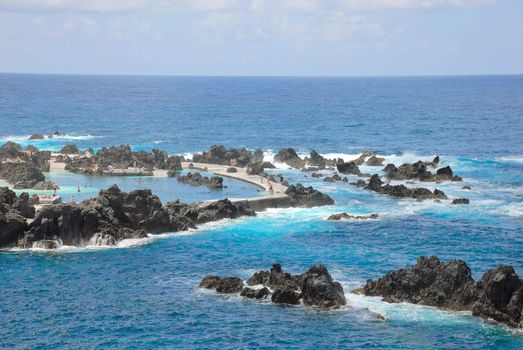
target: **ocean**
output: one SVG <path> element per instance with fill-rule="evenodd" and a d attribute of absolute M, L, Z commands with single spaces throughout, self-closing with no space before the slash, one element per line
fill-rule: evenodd
<path fill-rule="evenodd" d="M 436 255 L 442 260 L 457 258 L 467 261 L 475 278 L 501 264 L 510 264 L 523 277 L 523 76 L 403 77 L 369 78 L 81 76 L 0 74 L 0 144 L 11 141 L 57 151 L 64 145 L 73 142 L 81 148 L 128 144 L 135 150 L 159 148 L 174 154 L 192 155 L 214 144 L 263 150 L 267 161 L 282 147 L 293 147 L 304 157 L 312 148 L 327 157 L 356 158 L 363 150 L 373 150 L 394 164 L 441 157 L 442 165 L 450 165 L 463 182 L 422 185 L 443 190 L 450 198 L 470 198 L 469 206 L 391 198 L 341 183 L 326 183 L 280 164 L 272 173 L 281 173 L 292 182 L 311 185 L 335 198 L 335 206 L 306 209 L 270 209 L 252 218 L 215 222 L 187 232 L 169 233 L 143 240 L 121 242 L 117 248 L 67 247 L 51 252 L 32 250 L 0 250 L 0 348 L 226 348 L 311 349 L 315 348 L 506 349 L 523 348 L 523 333 L 484 321 L 465 313 L 455 313 L 407 303 L 389 304 L 375 298 L 355 295 L 349 292 L 393 269 L 413 265 L 419 255 Z M 301 273 L 314 263 L 324 264 L 345 289 L 348 306 L 328 313 L 296 307 L 286 307 L 198 290 L 200 279 L 209 274 L 249 277 L 253 272 L 269 268 L 278 261 L 286 272 Z M 263 195 L 255 186 L 228 179 L 224 191 L 211 191 L 182 184 L 171 178 L 105 178 L 64 173 L 50 177 L 61 184 L 64 198 L 85 199 L 116 182 L 124 190 L 149 187 L 165 202 L 179 198 L 185 201 Z M 379 220 L 335 222 L 325 220 L 330 214 L 344 212 L 359 214 L 379 213 Z M 29 141 L 28 136 L 35 133 L 50 134 L 57 130 L 65 134 L 59 138 Z M 376 320 L 368 310 L 385 315 L 386 321 Z M 376 172 L 376 168 L 362 166 L 362 172 Z"/>

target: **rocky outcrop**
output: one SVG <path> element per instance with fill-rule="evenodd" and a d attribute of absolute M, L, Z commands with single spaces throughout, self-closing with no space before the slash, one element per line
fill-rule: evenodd
<path fill-rule="evenodd" d="M 322 308 L 337 308 L 342 305 L 346 305 L 346 301 L 341 283 L 333 281 L 325 266 L 321 265 L 314 265 L 301 276 L 302 281 L 301 286 L 301 292 L 304 306 L 314 306 Z"/>
<path fill-rule="evenodd" d="M 75 144 L 68 144 L 64 146 L 61 149 L 60 153 L 65 154 L 78 154 L 81 152 Z"/>
<path fill-rule="evenodd" d="M 327 220 L 335 221 L 342 220 L 361 220 L 376 219 L 378 218 L 378 214 L 363 215 L 353 215 L 345 213 L 340 213 L 338 214 L 334 214 L 329 216 Z"/>
<path fill-rule="evenodd" d="M 415 180 L 428 182 L 439 181 L 459 181 L 463 180 L 459 176 L 455 176 L 450 166 L 438 169 L 436 175 L 427 169 L 427 164 L 421 160 L 413 164 L 405 163 L 398 167 L 393 164 L 388 164 L 383 170 L 385 173 L 387 178 L 394 180 Z"/>
<path fill-rule="evenodd" d="M 288 165 L 293 168 L 303 168 L 305 164 L 305 161 L 298 156 L 296 152 L 293 148 L 283 148 L 274 156 L 274 160 L 275 162 L 284 163 Z"/>
<path fill-rule="evenodd" d="M 443 263 L 436 257 L 420 257 L 413 268 L 405 268 L 390 272 L 376 281 L 368 280 L 364 288 L 365 295 L 382 296 L 385 301 L 394 303 L 406 301 L 413 303 L 441 307 L 456 310 L 464 310 L 470 307 L 473 301 L 473 292 L 474 282 L 469 268 L 463 260 L 453 260 Z"/>
<path fill-rule="evenodd" d="M 358 166 L 353 162 L 343 162 L 345 163 L 340 163 L 336 165 L 338 172 L 339 172 L 343 174 L 348 174 L 352 175 L 363 176 Z"/>
<path fill-rule="evenodd" d="M 96 174 L 100 175 L 109 174 L 108 169 L 119 169 L 123 170 L 131 168 L 135 168 L 142 169 L 147 172 L 151 172 L 154 169 L 168 170 L 169 176 L 174 176 L 176 171 L 182 170 L 181 162 L 184 158 L 177 156 L 170 156 L 164 151 L 157 149 L 153 149 L 152 152 L 138 151 L 132 151 L 129 145 L 102 147 L 97 153 L 91 156 L 84 156 L 71 158 L 67 158 L 65 169 L 74 172 L 86 174 Z"/>
<path fill-rule="evenodd" d="M 348 182 L 348 178 L 347 177 L 343 177 L 343 178 L 339 176 L 339 175 L 335 173 L 335 174 L 329 177 L 329 176 L 324 177 L 323 182 L 343 182 L 347 183 Z"/>
<path fill-rule="evenodd" d="M 341 284 L 333 280 L 326 268 L 322 265 L 314 265 L 302 275 L 292 275 L 283 271 L 280 264 L 275 263 L 272 267 L 270 271 L 258 271 L 245 282 L 249 286 L 245 288 L 243 282 L 237 277 L 222 277 L 210 275 L 205 277 L 200 284 L 200 288 L 213 289 L 220 293 L 236 293 L 241 291 L 240 295 L 252 299 L 266 299 L 270 294 L 272 303 L 297 305 L 301 303 L 306 306 L 315 307 L 322 309 L 329 309 L 338 308 L 347 303 L 344 294 Z"/>
<path fill-rule="evenodd" d="M 189 172 L 188 174 L 177 176 L 177 181 L 189 184 L 193 186 L 206 186 L 211 189 L 223 189 L 223 177 L 217 176 L 213 176 L 210 178 L 206 176 L 203 176 L 198 172 L 193 173 Z"/>
<path fill-rule="evenodd" d="M 242 291 L 243 287 L 243 282 L 240 278 L 236 277 L 228 277 L 210 276 L 206 276 L 202 281 L 198 287 L 208 289 L 213 289 L 220 293 L 227 294 L 236 293 Z"/>
<path fill-rule="evenodd" d="M 491 319 L 514 328 L 523 328 L 522 314 L 523 310 L 523 281 L 515 272 L 512 266 L 500 266 L 492 270 L 487 271 L 476 284 L 472 278 L 470 269 L 463 260 L 451 260 L 447 262 L 441 262 L 436 256 L 431 257 L 420 257 L 413 268 L 405 268 L 390 272 L 376 281 L 368 280 L 363 290 L 364 295 L 379 296 L 388 302 L 408 302 L 439 307 L 444 309 L 470 311 L 476 316 L 487 319 Z"/>
<path fill-rule="evenodd" d="M 192 161 L 194 162 L 227 165 L 245 167 L 250 163 L 263 163 L 263 152 L 259 150 L 252 152 L 244 148 L 227 148 L 222 145 L 214 145 L 209 148 L 209 150 L 200 154 L 195 154 Z"/>
<path fill-rule="evenodd" d="M 383 166 L 383 162 L 386 160 L 384 158 L 378 157 L 374 155 L 372 156 L 366 160 L 365 165 L 370 166 Z"/>
<path fill-rule="evenodd" d="M 297 207 L 313 207 L 317 206 L 330 205 L 334 204 L 334 200 L 328 195 L 324 194 L 310 186 L 306 187 L 300 184 L 295 185 L 290 185 L 285 193 L 289 196 L 292 206 Z"/>
<path fill-rule="evenodd" d="M 44 135 L 40 134 L 33 134 L 27 139 L 32 140 L 40 140 L 45 138 Z"/>
<path fill-rule="evenodd" d="M 51 156 L 51 151 L 40 151 L 35 147 L 31 145 L 27 146 L 24 151 L 19 144 L 9 141 L 0 147 L 0 161 L 5 160 L 10 162 L 21 163 L 27 163 L 39 170 L 43 172 L 49 171 L 50 167 L 49 161 Z"/>
<path fill-rule="evenodd" d="M 308 165 L 306 166 L 312 167 L 319 170 L 332 167 L 338 162 L 334 159 L 327 159 L 314 150 L 313 149 L 310 153 L 309 157 L 304 158 L 304 162 Z"/>
<path fill-rule="evenodd" d="M 27 162 L 17 163 L 6 162 L 0 164 L 0 178 L 5 180 L 13 184 L 16 189 L 32 188 L 36 184 L 45 180 L 44 174 L 37 168 L 32 164 Z"/>
<path fill-rule="evenodd" d="M 34 206 L 30 203 L 30 197 L 28 193 L 24 192 L 20 194 L 20 195 L 13 203 L 10 209 L 16 212 L 22 216 L 26 218 L 33 218 L 35 214 L 35 210 Z"/>
<path fill-rule="evenodd" d="M 12 200 L 8 192 L 0 191 L 8 201 L 12 201 L 12 205 L 6 204 L 1 206 L 2 214 L 2 237 L 0 245 L 15 244 L 23 248 L 31 248 L 34 242 L 44 240 L 54 240 L 67 245 L 102 244 L 113 245 L 123 239 L 145 237 L 149 234 L 180 231 L 195 227 L 198 224 L 228 218 L 235 218 L 246 215 L 255 215 L 254 211 L 239 205 L 235 205 L 226 199 L 203 205 L 182 203 L 178 201 L 170 202 L 164 207 L 158 197 L 152 194 L 150 190 L 136 190 L 125 194 L 115 185 L 108 189 L 100 191 L 98 197 L 78 203 L 59 204 L 49 205 L 42 208 L 31 223 L 27 226 L 20 212 L 28 217 L 32 215 L 26 210 L 34 210 L 27 196 Z"/>
<path fill-rule="evenodd" d="M 410 188 L 404 185 L 396 185 L 384 184 L 377 174 L 374 174 L 370 179 L 368 183 L 365 187 L 368 190 L 383 194 L 389 195 L 394 197 L 403 198 L 413 198 L 418 200 L 435 199 L 447 199 L 447 197 L 443 191 L 436 189 L 434 191 L 424 188 Z"/>
<path fill-rule="evenodd" d="M 452 202 L 453 205 L 465 204 L 469 204 L 470 202 L 470 200 L 466 198 L 456 198 L 458 199 L 453 199 Z"/>
<path fill-rule="evenodd" d="M 523 319 L 522 315 L 523 309 L 523 282 L 515 272 L 512 266 L 501 266 L 497 268 L 486 272 L 476 286 L 476 300 L 472 306 L 472 311 L 473 315 L 488 319 L 492 319 L 499 322 L 515 328 L 523 328 Z"/>
<path fill-rule="evenodd" d="M 61 188 L 55 183 L 51 181 L 43 181 L 35 184 L 32 188 L 32 189 L 39 190 L 53 190 Z"/>

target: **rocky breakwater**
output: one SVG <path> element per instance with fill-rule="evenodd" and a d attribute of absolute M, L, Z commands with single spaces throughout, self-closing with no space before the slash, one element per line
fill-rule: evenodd
<path fill-rule="evenodd" d="M 404 185 L 395 185 L 385 184 L 376 173 L 370 179 L 368 183 L 358 181 L 355 185 L 359 186 L 371 191 L 400 198 L 413 198 L 419 200 L 434 199 L 439 200 L 444 199 L 448 199 L 443 191 L 436 189 L 432 191 L 428 189 L 419 187 L 415 188 L 410 188 Z"/>
<path fill-rule="evenodd" d="M 291 167 L 291 168 L 302 169 L 309 171 L 314 171 L 324 169 L 329 169 L 334 167 L 338 163 L 343 161 L 340 159 L 328 159 L 324 157 L 314 150 L 311 150 L 309 157 L 300 158 L 297 153 L 293 148 L 282 148 L 274 157 L 275 162 L 283 163 Z"/>
<path fill-rule="evenodd" d="M 50 247 L 56 247 L 63 244 L 77 246 L 86 245 L 114 245 L 122 239 L 145 237 L 149 234 L 180 231 L 196 227 L 197 224 L 228 218 L 234 218 L 246 215 L 256 215 L 253 211 L 240 205 L 236 205 L 225 199 L 202 206 L 198 203 L 186 204 L 178 201 L 170 202 L 163 206 L 158 197 L 152 194 L 150 190 L 137 190 L 127 193 L 122 191 L 115 185 L 106 190 L 101 190 L 98 197 L 78 203 L 59 204 L 49 205 L 41 209 L 30 224 L 26 225 L 24 220 L 19 225 L 20 217 L 9 215 L 15 211 L 10 207 L 0 224 L 9 229 L 1 230 L 1 246 L 11 246 L 16 245 L 22 248 L 28 248 L 41 246 Z"/>
<path fill-rule="evenodd" d="M 428 168 L 429 164 L 439 164 L 439 156 L 433 160 L 435 161 L 429 163 L 421 161 L 412 164 L 406 163 L 397 167 L 393 164 L 387 164 L 383 169 L 387 178 L 393 180 L 415 180 L 427 182 L 454 181 L 462 181 L 461 177 L 454 175 L 453 171 L 450 166 L 442 167 L 436 170 L 436 173 L 432 173 Z"/>
<path fill-rule="evenodd" d="M 321 265 L 313 265 L 307 271 L 300 275 L 292 275 L 283 271 L 280 264 L 275 263 L 269 271 L 258 271 L 245 282 L 238 277 L 223 277 L 212 275 L 206 276 L 199 285 L 199 288 L 212 289 L 219 293 L 225 294 L 238 293 L 245 298 L 256 299 L 270 299 L 273 303 L 297 305 L 301 304 L 308 307 L 313 307 L 323 309 L 329 309 L 338 308 L 346 303 L 343 289 L 340 283 L 333 280 L 325 266 Z"/>
<path fill-rule="evenodd" d="M 213 176 L 210 178 L 206 176 L 202 176 L 199 172 L 192 173 L 190 172 L 186 174 L 177 176 L 177 180 L 180 182 L 189 184 L 195 186 L 206 186 L 211 189 L 223 189 L 223 177 L 217 176 Z"/>
<path fill-rule="evenodd" d="M 475 282 L 471 275 L 471 270 L 463 260 L 451 260 L 447 262 L 441 262 L 436 256 L 431 257 L 420 257 L 414 267 L 401 269 L 389 272 L 377 280 L 368 280 L 363 289 L 355 291 L 370 296 L 380 296 L 385 301 L 393 303 L 404 302 L 433 306 L 448 310 L 471 311 L 473 315 L 486 319 L 491 319 L 510 327 L 523 328 L 523 282 L 511 266 L 506 265 L 487 271 L 479 281 Z"/>
<path fill-rule="evenodd" d="M 157 149 L 153 149 L 152 152 L 140 151 L 132 151 L 129 145 L 102 147 L 96 154 L 65 158 L 66 165 L 65 169 L 72 172 L 87 174 L 94 174 L 101 175 L 110 173 L 113 170 L 120 170 L 123 175 L 125 175 L 125 170 L 130 168 L 137 169 L 150 173 L 156 169 L 167 170 L 169 176 L 175 176 L 177 171 L 182 170 L 181 162 L 184 157 L 176 156 L 170 156 L 164 151 Z"/>
<path fill-rule="evenodd" d="M 274 168 L 274 165 L 269 162 L 264 162 L 263 152 L 259 149 L 257 149 L 253 152 L 244 148 L 227 148 L 222 145 L 212 145 L 208 151 L 193 155 L 192 161 L 196 163 L 201 163 L 222 165 L 226 165 L 236 167 L 244 167 L 249 175 L 263 174 L 265 168 Z"/>

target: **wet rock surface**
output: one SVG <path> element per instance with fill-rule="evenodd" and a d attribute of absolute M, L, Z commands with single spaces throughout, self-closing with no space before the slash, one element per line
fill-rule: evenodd
<path fill-rule="evenodd" d="M 209 150 L 202 153 L 193 155 L 193 162 L 226 165 L 245 167 L 251 163 L 263 163 L 263 152 L 258 149 L 253 152 L 243 148 L 227 148 L 222 145 L 214 145 L 209 148 Z"/>
<path fill-rule="evenodd" d="M 329 216 L 327 220 L 335 221 L 342 220 L 361 220 L 376 219 L 378 218 L 378 214 L 363 215 L 355 215 L 344 213 L 340 213 L 338 214 L 334 214 Z"/>
<path fill-rule="evenodd" d="M 257 272 L 247 280 L 247 287 L 243 287 L 243 282 L 237 277 L 222 277 L 210 275 L 205 277 L 200 284 L 200 288 L 214 289 L 218 292 L 224 293 L 222 285 L 226 281 L 229 288 L 226 288 L 227 292 L 232 293 L 236 293 L 241 291 L 240 295 L 252 299 L 264 299 L 270 296 L 272 303 L 296 305 L 302 304 L 306 306 L 324 309 L 329 309 L 338 308 L 346 303 L 342 285 L 333 280 L 324 265 L 314 265 L 301 275 L 292 275 L 283 271 L 280 264 L 274 263 L 270 271 L 261 271 Z M 257 288 L 251 286 L 258 286 Z"/>
<path fill-rule="evenodd" d="M 436 189 L 434 191 L 424 188 L 410 188 L 402 184 L 396 185 L 385 184 L 377 174 L 376 174 L 371 177 L 369 181 L 364 188 L 368 190 L 383 194 L 389 195 L 394 197 L 403 198 L 413 198 L 418 200 L 437 199 L 448 199 L 444 192 L 440 190 Z M 359 187 L 363 187 L 363 183 L 355 183 Z"/>
<path fill-rule="evenodd" d="M 391 271 L 376 281 L 368 280 L 363 290 L 364 295 L 379 296 L 388 302 L 408 302 L 439 307 L 444 309 L 472 311 L 473 315 L 486 319 L 491 319 L 511 327 L 518 328 L 523 328 L 522 310 L 523 306 L 523 282 L 511 266 L 506 265 L 487 271 L 479 281 L 475 282 L 472 278 L 470 268 L 463 260 L 451 260 L 442 263 L 436 256 L 431 257 L 420 257 L 414 267 Z"/>
<path fill-rule="evenodd" d="M 412 164 L 406 163 L 397 167 L 393 164 L 387 164 L 383 170 L 388 178 L 392 180 L 415 180 L 428 182 L 445 181 L 462 181 L 461 177 L 454 175 L 452 169 L 448 166 L 438 169 L 435 174 L 428 170 L 428 166 L 435 165 L 435 161 L 439 162 L 439 157 L 431 163 L 422 162 L 421 160 Z"/>
<path fill-rule="evenodd" d="M 123 239 L 145 237 L 149 234 L 180 231 L 195 227 L 197 224 L 229 218 L 256 215 L 252 210 L 232 203 L 226 199 L 201 205 L 197 203 L 186 204 L 178 201 L 170 202 L 163 206 L 158 197 L 152 194 L 150 190 L 137 190 L 125 193 L 115 185 L 106 190 L 101 190 L 98 197 L 78 203 L 56 204 L 44 206 L 36 215 L 28 194 L 23 194 L 17 198 L 13 196 L 10 190 L 0 188 L 0 229 L 0 247 L 14 244 L 24 248 L 31 248 L 34 242 L 44 240 L 55 240 L 67 245 L 97 244 L 112 245 Z M 34 220 L 28 225 L 25 218 L 35 216 Z"/>

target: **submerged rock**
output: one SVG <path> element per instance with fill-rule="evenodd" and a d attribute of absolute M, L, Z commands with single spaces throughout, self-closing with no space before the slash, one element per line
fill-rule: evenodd
<path fill-rule="evenodd" d="M 469 204 L 470 202 L 470 200 L 466 198 L 459 198 L 457 199 L 453 199 L 452 202 L 453 205 L 462 204 Z"/>
<path fill-rule="evenodd" d="M 243 288 L 243 282 L 240 278 L 236 277 L 224 277 L 214 276 L 210 275 L 205 277 L 202 281 L 199 286 L 200 288 L 211 289 L 215 289 L 219 293 L 228 294 L 240 292 Z"/>
<path fill-rule="evenodd" d="M 332 221 L 341 220 L 349 220 L 353 219 L 358 220 L 377 219 L 378 218 L 378 214 L 363 215 L 353 215 L 345 213 L 341 213 L 337 214 L 333 214 L 329 216 L 327 220 L 334 220 Z"/>

